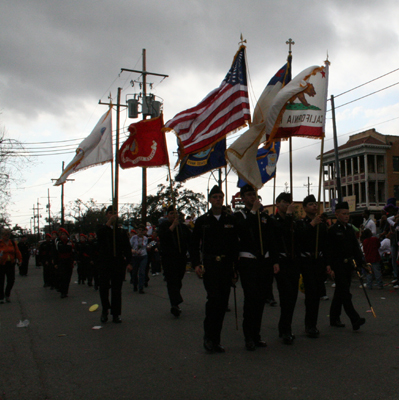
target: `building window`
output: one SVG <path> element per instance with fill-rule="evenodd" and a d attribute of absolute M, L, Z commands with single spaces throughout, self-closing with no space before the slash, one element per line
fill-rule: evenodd
<path fill-rule="evenodd" d="M 383 181 L 379 181 L 378 184 L 378 199 L 379 203 L 384 203 L 385 197 L 385 182 Z"/>
<path fill-rule="evenodd" d="M 346 176 L 345 161 L 346 160 L 341 160 L 340 163 L 340 173 L 341 177 L 342 177 Z"/>
<path fill-rule="evenodd" d="M 354 174 L 358 174 L 359 173 L 358 162 L 358 157 L 354 157 L 353 160 L 353 172 Z"/>
<path fill-rule="evenodd" d="M 393 156 L 393 171 L 395 172 L 399 172 L 399 156 Z"/>
<path fill-rule="evenodd" d="M 366 157 L 362 156 L 360 158 L 360 173 L 364 173 L 365 171 L 365 158 Z"/>
<path fill-rule="evenodd" d="M 384 164 L 385 164 L 384 160 L 384 156 L 382 155 L 377 155 L 377 173 L 378 173 L 382 174 L 386 172 L 385 171 Z"/>
<path fill-rule="evenodd" d="M 347 170 L 347 174 L 348 176 L 352 175 L 352 167 L 351 163 L 352 159 L 347 159 L 346 162 Z"/>
<path fill-rule="evenodd" d="M 399 197 L 399 185 L 394 185 L 394 196 L 397 200 Z"/>
<path fill-rule="evenodd" d="M 376 201 L 376 182 L 374 181 L 370 181 L 369 184 L 369 194 L 368 192 L 369 202 L 371 203 L 375 203 Z"/>
<path fill-rule="evenodd" d="M 361 182 L 361 203 L 366 203 L 367 199 L 366 198 L 366 186 L 365 182 Z"/>
<path fill-rule="evenodd" d="M 368 173 L 375 173 L 374 155 L 367 155 L 367 159 Z"/>

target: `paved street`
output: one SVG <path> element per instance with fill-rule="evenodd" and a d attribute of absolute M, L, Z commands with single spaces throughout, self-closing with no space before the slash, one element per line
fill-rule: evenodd
<path fill-rule="evenodd" d="M 89 313 L 89 307 L 99 302 L 99 295 L 93 289 L 76 283 L 76 270 L 72 278 L 69 297 L 61 300 L 58 293 L 42 287 L 42 270 L 35 268 L 31 262 L 28 278 L 17 275 L 10 304 L 0 304 L 0 400 L 161 399 L 203 400 L 224 399 L 300 400 L 359 399 L 398 399 L 399 351 L 399 293 L 388 286 L 382 291 L 375 290 L 368 292 L 378 318 L 367 312 L 368 306 L 358 282 L 353 283 L 354 304 L 359 313 L 368 320 L 359 332 L 353 332 L 345 314 L 341 320 L 348 325 L 343 329 L 330 327 L 328 323 L 330 301 L 321 301 L 318 327 L 322 333 L 319 339 L 311 339 L 305 336 L 303 322 L 304 314 L 303 293 L 299 296 L 294 322 L 295 344 L 291 346 L 283 345 L 277 335 L 278 308 L 266 306 L 263 324 L 264 337 L 269 347 L 250 352 L 245 351 L 242 330 L 236 331 L 232 295 L 230 301 L 232 312 L 227 312 L 221 342 L 226 348 L 226 354 L 207 354 L 202 346 L 205 291 L 200 280 L 192 273 L 187 273 L 184 280 L 182 314 L 178 320 L 170 314 L 165 284 L 161 275 L 151 279 L 145 295 L 134 293 L 128 281 L 123 286 L 123 324 L 106 323 L 97 331 L 92 327 L 100 325 L 100 309 Z M 242 290 L 238 283 L 239 326 L 242 319 Z M 29 327 L 17 328 L 18 321 L 29 319 Z M 327 284 L 327 293 L 331 298 L 333 289 Z"/>

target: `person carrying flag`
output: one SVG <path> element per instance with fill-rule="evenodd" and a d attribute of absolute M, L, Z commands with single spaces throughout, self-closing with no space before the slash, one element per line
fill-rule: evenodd
<path fill-rule="evenodd" d="M 272 285 L 273 277 L 273 273 L 277 274 L 279 270 L 278 256 L 274 239 L 274 234 L 272 222 L 267 214 L 260 212 L 261 204 L 256 192 L 253 187 L 247 184 L 241 188 L 240 192 L 245 208 L 238 211 L 234 214 L 236 221 L 239 240 L 239 252 L 238 271 L 241 279 L 241 283 L 244 293 L 244 310 L 243 329 L 245 340 L 245 346 L 248 351 L 254 351 L 258 347 L 267 347 L 266 342 L 261 339 L 261 325 L 264 308 L 268 295 L 268 286 Z"/>

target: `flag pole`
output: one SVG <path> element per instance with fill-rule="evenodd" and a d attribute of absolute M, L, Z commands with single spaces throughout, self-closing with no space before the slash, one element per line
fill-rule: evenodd
<path fill-rule="evenodd" d="M 261 254 L 263 257 L 264 253 L 262 237 L 261 222 L 260 211 L 258 208 L 257 212 L 258 220 L 259 233 L 260 239 L 260 244 Z M 258 190 L 258 189 L 256 189 L 256 197 L 259 201 Z"/>
<path fill-rule="evenodd" d="M 321 195 L 321 187 L 323 183 L 322 184 L 323 166 L 323 162 L 324 142 L 324 133 L 321 142 L 321 154 L 320 159 L 319 178 L 318 199 L 318 204 L 317 215 L 320 215 L 320 211 L 321 203 L 320 205 Z M 318 254 L 319 236 L 320 224 L 317 225 L 316 234 L 316 241 L 315 256 L 316 260 L 318 258 Z"/>
<path fill-rule="evenodd" d="M 228 174 L 227 169 L 227 163 L 225 166 L 225 203 L 227 207 L 228 203 L 228 194 L 227 190 L 228 192 L 227 178 Z"/>
<path fill-rule="evenodd" d="M 118 87 L 117 97 L 116 114 L 116 127 L 115 162 L 115 182 L 114 186 L 113 209 L 113 214 L 118 214 L 119 189 L 119 140 L 120 118 L 120 102 L 121 92 L 122 88 Z M 116 217 L 114 224 L 113 235 L 113 239 L 114 257 L 116 257 L 116 230 L 118 226 L 118 222 Z"/>
<path fill-rule="evenodd" d="M 325 127 L 325 116 L 324 114 L 324 119 L 323 134 L 321 144 L 320 166 L 319 171 L 319 178 L 318 199 L 318 209 L 317 213 L 319 216 L 320 212 L 321 189 L 322 184 L 324 184 L 324 182 L 322 182 L 323 170 L 323 157 L 324 149 Z M 318 223 L 317 227 L 316 236 L 316 240 L 315 257 L 317 260 L 318 256 L 318 250 L 319 228 L 319 224 Z M 327 61 L 326 59 L 325 64 L 327 72 L 327 80 L 329 76 L 329 67 L 330 63 L 328 60 L 328 55 L 327 57 Z M 326 111 L 327 101 L 327 97 L 326 95 L 325 104 L 325 113 Z M 327 83 L 327 89 L 328 87 L 328 81 Z"/>
<path fill-rule="evenodd" d="M 272 210 L 273 216 L 275 213 L 275 206 L 276 190 L 276 177 L 277 171 L 277 167 L 276 165 L 275 173 L 273 181 L 273 199 Z"/>
<path fill-rule="evenodd" d="M 174 193 L 171 175 L 169 159 L 168 162 L 168 172 L 170 187 L 172 199 L 173 208 L 177 214 L 176 205 L 176 201 Z M 176 231 L 178 243 L 179 253 L 181 253 L 181 248 L 179 232 L 178 225 L 176 227 Z M 177 215 L 178 217 L 178 214 Z"/>

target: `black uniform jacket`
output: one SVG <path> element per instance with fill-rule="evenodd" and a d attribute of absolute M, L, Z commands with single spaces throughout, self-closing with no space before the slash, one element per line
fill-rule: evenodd
<path fill-rule="evenodd" d="M 327 261 L 333 270 L 341 268 L 355 268 L 352 260 L 356 260 L 357 267 L 361 267 L 363 255 L 354 230 L 351 224 L 347 224 L 345 225 L 337 221 L 333 226 L 330 227 L 327 234 L 328 240 L 327 257 Z"/>
<path fill-rule="evenodd" d="M 293 240 L 293 234 L 295 226 L 294 221 L 292 215 L 287 215 L 284 219 L 278 212 L 270 218 L 273 223 L 273 228 L 275 235 L 275 241 L 276 249 L 280 256 L 280 258 L 286 258 L 293 259 L 293 248 L 292 244 Z"/>
<path fill-rule="evenodd" d="M 235 262 L 238 257 L 238 238 L 236 226 L 236 219 L 223 211 L 218 221 L 213 214 L 212 209 L 205 214 L 201 216 L 196 220 L 192 236 L 190 250 L 190 254 L 193 268 L 201 264 L 201 252 L 204 261 L 209 260 L 214 260 L 219 257 L 228 262 Z"/>
<path fill-rule="evenodd" d="M 181 255 L 185 256 L 189 249 L 190 242 L 191 236 L 191 232 L 185 224 L 179 223 L 172 232 L 169 228 L 173 224 L 169 221 L 165 221 L 160 224 L 159 229 L 159 235 L 161 251 L 162 255 L 167 256 L 177 256 Z M 177 237 L 177 229 L 179 235 Z"/>
<path fill-rule="evenodd" d="M 265 256 L 274 264 L 278 263 L 278 253 L 277 253 L 272 219 L 267 214 L 263 213 L 259 214 L 260 218 L 258 218 L 258 213 L 252 213 L 247 207 L 235 213 L 234 215 L 236 222 L 239 239 L 239 252 L 248 252 L 260 259 L 265 258 Z M 263 256 L 261 253 L 259 226 L 261 226 L 263 252 Z"/>
<path fill-rule="evenodd" d="M 42 243 L 41 242 L 39 249 L 39 254 L 40 260 L 43 265 L 46 263 L 50 264 L 53 260 L 55 256 L 53 242 L 51 241 L 46 241 Z"/>
<path fill-rule="evenodd" d="M 114 256 L 114 236 L 113 229 L 104 224 L 97 232 L 99 259 L 99 264 L 111 269 L 116 260 L 119 266 L 125 267 L 130 262 L 132 255 L 129 240 L 125 231 L 117 227 L 115 234 L 116 236 L 115 240 L 116 248 L 116 256 Z"/>
<path fill-rule="evenodd" d="M 298 258 L 301 259 L 307 258 L 316 259 L 315 255 L 316 249 L 316 239 L 318 235 L 318 246 L 317 244 L 318 252 L 317 259 L 323 262 L 326 267 L 325 261 L 327 240 L 327 226 L 322 223 L 319 224 L 319 228 L 310 224 L 312 220 L 308 216 L 295 222 L 295 246 Z"/>

